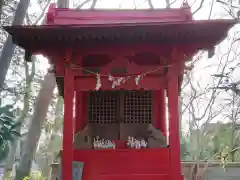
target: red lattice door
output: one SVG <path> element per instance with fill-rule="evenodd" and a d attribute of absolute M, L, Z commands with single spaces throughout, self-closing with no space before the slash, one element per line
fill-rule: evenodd
<path fill-rule="evenodd" d="M 117 95 L 115 92 L 111 91 L 97 91 L 95 92 L 90 92 L 88 97 L 89 101 L 88 106 L 88 123 L 91 125 L 92 129 L 93 136 L 98 136 L 102 138 L 110 140 L 114 140 L 119 139 L 119 125 L 117 119 L 118 115 L 117 111 L 118 107 L 118 100 Z"/>
<path fill-rule="evenodd" d="M 105 139 L 113 140 L 122 139 L 126 139 L 130 136 L 140 138 L 144 138 L 147 134 L 147 127 L 149 123 L 152 123 L 152 92 L 150 91 L 98 91 L 94 92 L 90 92 L 88 97 L 89 101 L 88 106 L 88 123 L 93 127 L 93 136 L 99 136 Z"/>

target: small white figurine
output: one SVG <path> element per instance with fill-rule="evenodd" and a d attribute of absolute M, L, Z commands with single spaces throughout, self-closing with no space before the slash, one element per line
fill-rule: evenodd
<path fill-rule="evenodd" d="M 131 138 L 132 137 L 128 136 L 127 146 L 130 147 L 131 143 Z"/>
<path fill-rule="evenodd" d="M 141 142 L 139 140 L 135 140 L 135 148 L 137 149 L 141 149 Z"/>
<path fill-rule="evenodd" d="M 147 148 L 147 143 L 144 139 L 140 140 L 138 140 L 133 137 L 128 136 L 130 137 L 128 137 L 127 146 L 130 148 L 140 149 L 143 148 Z"/>
<path fill-rule="evenodd" d="M 111 148 L 116 149 L 116 145 L 114 141 L 113 143 L 113 147 Z"/>
<path fill-rule="evenodd" d="M 143 148 L 147 148 L 147 143 L 143 138 L 141 141 L 141 147 Z"/>

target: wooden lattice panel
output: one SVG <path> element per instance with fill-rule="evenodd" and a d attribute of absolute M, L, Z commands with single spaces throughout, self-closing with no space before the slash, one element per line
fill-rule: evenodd
<path fill-rule="evenodd" d="M 126 91 L 124 94 L 124 123 L 130 124 L 131 123 L 144 124 L 148 124 L 152 123 L 152 92 L 150 91 Z"/>
<path fill-rule="evenodd" d="M 122 122 L 125 124 L 147 124 L 152 123 L 152 91 L 125 91 L 119 92 L 115 91 L 99 91 L 95 92 L 89 92 L 88 117 L 88 123 L 95 124 L 113 124 Z"/>
<path fill-rule="evenodd" d="M 88 114 L 88 123 L 95 124 L 108 124 L 117 123 L 117 107 L 118 103 L 117 102 L 117 98 L 116 93 L 109 91 L 99 91 L 95 92 L 90 92 L 89 95 Z"/>

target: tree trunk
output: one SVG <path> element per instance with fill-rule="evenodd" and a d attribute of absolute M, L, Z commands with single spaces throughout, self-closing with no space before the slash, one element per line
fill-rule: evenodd
<path fill-rule="evenodd" d="M 1 21 L 1 17 L 3 10 L 3 8 L 4 0 L 0 0 L 0 19 Z"/>
<path fill-rule="evenodd" d="M 55 150 L 54 143 L 54 139 L 56 136 L 59 130 L 62 126 L 63 120 L 62 111 L 63 113 L 63 101 L 62 97 L 59 97 L 57 102 L 56 105 L 55 118 L 54 122 L 50 139 L 47 150 L 46 149 L 47 156 L 45 160 L 45 162 L 42 168 L 42 173 L 44 177 L 47 177 L 49 174 L 51 166 L 54 160 L 55 155 L 53 151 Z"/>
<path fill-rule="evenodd" d="M 16 45 L 13 44 L 11 35 L 9 35 L 4 45 L 0 58 L 0 92 L 2 88 L 9 68 L 10 64 Z M 22 24 L 26 14 L 30 1 L 31 0 L 21 0 L 18 5 L 15 14 L 14 19 L 12 24 L 15 25 L 20 25 Z"/>
<path fill-rule="evenodd" d="M 4 179 L 9 179 L 12 173 L 13 166 L 15 162 L 15 159 L 18 146 L 18 142 L 19 142 L 18 140 L 14 140 L 11 145 L 11 148 L 9 153 L 8 156 L 5 166 L 4 170 L 4 174 L 3 179 L 6 180 Z M 20 126 L 17 130 L 19 133 L 21 128 L 21 127 Z"/>
<path fill-rule="evenodd" d="M 19 115 L 18 119 L 17 120 L 18 122 L 23 123 L 29 111 L 30 98 L 31 94 L 31 86 L 35 73 L 35 68 L 36 56 L 33 56 L 32 59 L 32 68 L 30 73 L 29 68 L 29 66 L 27 62 L 25 60 L 24 64 L 25 68 L 26 84 L 24 90 L 24 96 L 23 109 Z M 4 179 L 5 179 L 11 175 L 14 163 L 15 163 L 15 158 L 19 140 L 17 139 L 12 142 L 11 147 L 10 153 L 9 153 L 7 161 L 5 165 L 4 172 Z M 21 127 L 19 126 L 17 130 L 20 134 L 21 130 Z"/>
<path fill-rule="evenodd" d="M 24 143 L 24 148 L 23 153 L 21 157 L 20 162 L 17 168 L 15 180 L 22 180 L 22 179 L 30 174 L 31 164 L 32 166 L 32 160 L 34 156 L 41 132 L 43 123 L 46 117 L 47 111 L 48 111 L 48 107 L 52 99 L 53 90 L 54 90 L 56 83 L 54 75 L 52 73 L 48 73 L 44 78 L 42 82 L 41 88 L 37 98 L 34 111 L 29 129 L 28 133 L 27 133 L 25 142 Z"/>

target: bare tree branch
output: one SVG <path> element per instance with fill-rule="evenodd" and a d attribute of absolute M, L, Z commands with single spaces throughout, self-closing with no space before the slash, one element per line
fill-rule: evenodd
<path fill-rule="evenodd" d="M 64 8 L 69 7 L 70 1 L 71 0 L 58 0 L 57 2 L 57 6 L 60 8 Z"/>
<path fill-rule="evenodd" d="M 176 2 L 178 1 L 176 0 L 175 0 L 170 3 L 170 8 L 171 6 L 171 5 L 175 3 Z"/>
<path fill-rule="evenodd" d="M 94 9 L 96 5 L 97 1 L 98 0 L 93 0 L 91 7 L 91 9 Z"/>
<path fill-rule="evenodd" d="M 166 4 L 166 8 L 170 8 L 170 4 L 171 6 L 170 1 L 171 0 L 165 0 Z"/>
<path fill-rule="evenodd" d="M 197 13 L 203 6 L 204 2 L 204 0 L 201 0 L 201 2 L 199 6 L 193 13 L 193 15 Z"/>
<path fill-rule="evenodd" d="M 137 8 L 136 0 L 134 0 L 134 9 L 138 9 Z"/>
<path fill-rule="evenodd" d="M 233 11 L 233 9 L 239 9 L 240 7 L 234 6 L 232 3 L 232 1 L 228 2 L 230 1 L 226 2 L 221 0 L 216 0 L 216 2 L 222 4 L 224 9 L 231 17 L 236 18 L 236 16 Z"/>
<path fill-rule="evenodd" d="M 209 20 L 211 17 L 214 3 L 214 0 L 212 0 L 211 5 L 210 12 L 208 18 Z"/>
<path fill-rule="evenodd" d="M 49 6 L 49 5 L 51 1 L 52 0 L 47 0 L 47 1 L 41 12 L 41 13 L 35 21 L 34 24 L 38 24 L 42 18 L 43 18 L 46 11 Z M 28 14 L 28 13 L 27 12 L 27 14 Z"/>
<path fill-rule="evenodd" d="M 221 0 L 216 0 L 216 2 L 223 4 L 221 5 L 229 6 L 229 4 L 231 8 L 235 8 L 238 9 L 240 7 L 234 6 L 233 7 L 232 3 L 228 4 L 228 3 Z"/>
<path fill-rule="evenodd" d="M 206 121 L 201 125 L 203 126 L 208 123 L 214 118 L 221 112 L 226 108 L 226 106 L 219 109 L 217 112 L 213 113 L 212 110 L 214 109 L 212 109 L 216 99 L 219 93 L 217 90 L 221 83 L 223 77 L 219 78 L 216 84 L 214 83 L 212 88 L 211 89 L 212 93 L 211 91 L 210 98 L 208 95 L 207 98 L 208 102 L 204 108 L 204 110 L 200 107 L 203 112 L 200 114 L 199 115 L 200 110 L 199 110 L 197 114 L 196 109 L 197 108 L 199 108 L 199 104 L 200 100 L 204 100 L 202 96 L 195 98 L 197 95 L 197 90 L 195 86 L 193 85 L 189 75 L 185 77 L 188 78 L 189 78 L 189 83 L 191 90 L 191 97 L 189 101 L 189 105 L 184 106 L 187 107 L 188 107 L 192 117 L 192 120 L 197 122 L 192 122 L 196 124 L 198 127 L 198 124 L 196 123 L 204 118 Z M 221 57 L 221 61 L 223 60 L 225 61 L 224 64 L 219 63 L 219 69 L 220 67 L 222 68 L 220 74 L 224 74 L 225 71 L 227 67 L 230 62 L 230 57 L 229 59 L 230 52 L 232 48 L 233 43 L 232 43 L 230 48 L 226 54 L 225 54 Z M 197 84 L 199 86 L 197 87 L 199 90 L 200 84 Z M 207 88 L 207 91 L 209 92 L 209 88 Z M 227 57 L 224 56 L 227 55 Z M 226 62 L 225 60 L 226 57 Z"/>
<path fill-rule="evenodd" d="M 88 3 L 92 2 L 93 1 L 94 4 L 94 0 L 86 0 L 85 1 L 81 3 L 81 4 L 76 7 L 76 9 L 80 9 L 85 5 Z"/>
<path fill-rule="evenodd" d="M 151 9 L 155 9 L 154 8 L 153 4 L 151 0 L 147 0 L 148 4 Z"/>

